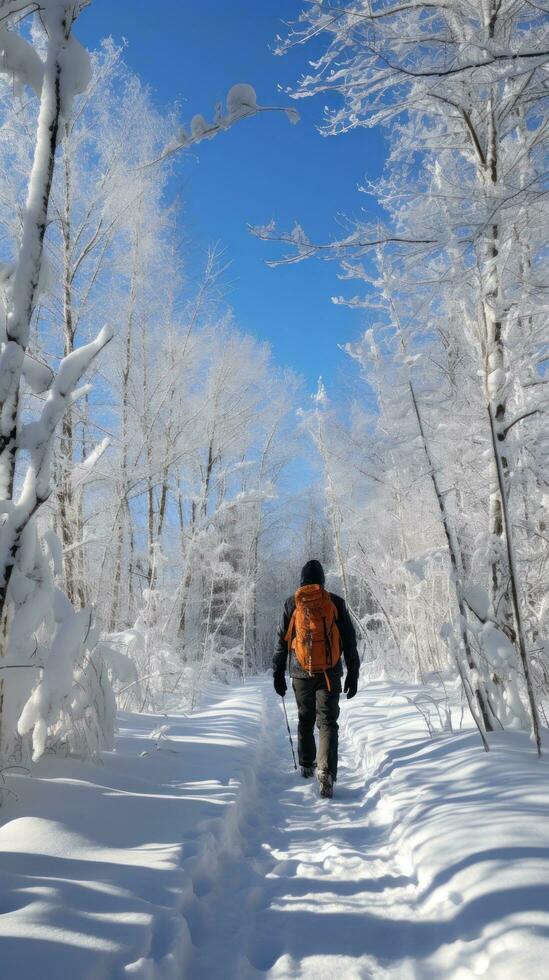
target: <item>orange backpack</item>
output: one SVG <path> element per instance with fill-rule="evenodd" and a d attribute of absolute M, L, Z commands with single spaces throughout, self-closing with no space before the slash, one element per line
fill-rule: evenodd
<path fill-rule="evenodd" d="M 292 649 L 300 666 L 312 676 L 326 671 L 338 664 L 341 654 L 340 634 L 337 626 L 337 609 L 326 590 L 318 584 L 304 585 L 295 592 L 295 606 L 285 638 L 289 651 Z M 327 673 L 326 678 L 329 690 L 330 686 Z"/>

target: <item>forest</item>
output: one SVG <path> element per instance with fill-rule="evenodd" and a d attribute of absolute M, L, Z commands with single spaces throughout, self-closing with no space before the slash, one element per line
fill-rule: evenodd
<path fill-rule="evenodd" d="M 522 744 L 533 786 L 540 782 L 549 722 L 549 399 L 548 10 L 532 0 L 367 0 L 297 3 L 291 26 L 272 18 L 273 56 L 299 55 L 300 74 L 266 106 L 250 80 L 237 79 L 218 105 L 165 106 L 129 64 L 125 40 L 112 38 L 105 11 L 103 35 L 89 51 L 78 39 L 88 0 L 0 0 L 0 813 L 49 760 L 62 781 L 74 760 L 95 766 L 115 748 L 122 717 L 151 718 L 156 749 L 170 738 L 163 717 L 193 718 L 211 694 L 224 699 L 269 674 L 282 602 L 295 591 L 302 565 L 312 557 L 323 563 L 330 589 L 343 597 L 357 633 L 361 686 L 392 683 L 431 740 L 471 726 L 471 758 L 503 772 Z M 283 115 L 289 143 L 306 99 L 315 104 L 319 138 L 343 141 L 352 130 L 381 131 L 387 155 L 380 177 L 364 172 L 353 217 L 321 213 L 326 238 L 318 238 L 299 213 L 290 228 L 273 219 L 266 189 L 264 223 L 249 228 L 258 258 L 275 278 L 286 265 L 330 265 L 341 282 L 332 317 L 354 310 L 345 353 L 354 382 L 347 393 L 320 378 L 315 387 L 237 320 L 227 286 L 231 257 L 216 241 L 201 255 L 185 229 L 185 203 L 174 189 L 174 171 L 185 154 L 206 156 L 230 129 L 253 131 L 258 114 Z M 470 977 L 453 963 L 426 973 L 394 972 L 386 976 Z M 508 973 L 493 965 L 489 977 L 519 977 L 516 961 Z M 172 976 L 221 976 L 210 966 Z M 259 976 L 274 964 L 250 956 Z M 344 966 L 342 976 L 381 976 Z M 199 274 L 189 275 L 187 257 L 192 250 Z"/>

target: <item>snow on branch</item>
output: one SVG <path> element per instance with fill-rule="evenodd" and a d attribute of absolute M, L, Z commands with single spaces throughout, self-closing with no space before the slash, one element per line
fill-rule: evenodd
<path fill-rule="evenodd" d="M 33 732 L 33 760 L 38 759 L 45 751 L 48 729 L 56 720 L 64 702 L 70 695 L 73 685 L 73 665 L 91 625 L 91 613 L 88 608 L 76 613 L 71 608 L 64 619 L 59 623 L 40 682 L 34 691 L 22 712 L 18 725 L 19 735 Z"/>
<path fill-rule="evenodd" d="M 30 453 L 30 463 L 27 469 L 19 498 L 10 504 L 7 516 L 0 530 L 0 604 L 4 605 L 15 562 L 27 527 L 38 510 L 50 495 L 51 457 L 55 432 L 66 408 L 73 403 L 78 393 L 76 385 L 93 360 L 112 338 L 111 328 L 104 327 L 95 340 L 73 352 L 63 359 L 54 382 L 39 417 L 22 428 L 18 438 L 18 449 L 24 449 Z"/>
<path fill-rule="evenodd" d="M 12 28 L 14 23 L 39 10 L 42 22 L 50 38 L 57 36 L 63 46 L 62 59 L 64 95 L 70 91 L 70 96 L 85 91 L 90 79 L 89 59 L 86 51 L 72 35 L 69 29 L 81 10 L 90 0 L 82 0 L 78 3 L 69 3 L 65 0 L 43 0 L 39 3 L 21 3 L 17 0 L 9 0 L 4 4 L 0 4 L 0 73 L 10 74 L 19 86 L 28 85 L 40 97 L 47 64 L 30 43 Z"/>
<path fill-rule="evenodd" d="M 261 240 L 292 246 L 296 252 L 284 254 L 281 258 L 267 261 L 267 265 L 273 267 L 297 263 L 316 255 L 341 259 L 348 255 L 360 255 L 370 250 L 386 246 L 433 246 L 437 244 L 436 239 L 410 237 L 393 234 L 388 230 L 378 227 L 374 229 L 358 228 L 344 238 L 330 242 L 312 242 L 300 224 L 296 222 L 290 232 L 278 232 L 275 221 L 262 226 L 247 226 L 250 233 Z"/>
<path fill-rule="evenodd" d="M 485 85 L 512 79 L 522 73 L 543 72 L 549 56 L 549 39 L 544 7 L 527 2 L 495 4 L 489 19 L 482 4 L 472 5 L 463 0 L 432 0 L 397 4 L 357 0 L 353 3 L 326 5 L 313 1 L 302 14 L 297 28 L 290 31 L 286 40 L 277 38 L 277 55 L 324 35 L 329 39 L 322 54 L 310 63 L 310 72 L 301 78 L 291 97 L 297 99 L 331 91 L 343 97 L 347 105 L 325 109 L 324 133 L 342 132 L 360 125 L 372 126 L 443 95 L 451 97 L 454 84 L 471 86 L 471 92 Z M 456 31 L 454 20 L 468 26 Z"/>
<path fill-rule="evenodd" d="M 105 325 L 93 342 L 73 351 L 62 360 L 39 419 L 26 425 L 22 431 L 19 444 L 29 451 L 34 464 L 30 472 L 36 484 L 36 491 L 39 497 L 43 497 L 49 486 L 50 473 L 49 468 L 49 453 L 52 438 L 65 410 L 81 396 L 89 391 L 88 387 L 77 389 L 78 382 L 96 356 L 109 343 L 113 336 L 113 330 Z"/>
<path fill-rule="evenodd" d="M 4 28 L 0 33 L 0 72 L 11 75 L 20 85 L 28 84 L 39 97 L 41 92 L 44 73 L 44 63 L 37 53 L 33 46 L 17 33 Z"/>
<path fill-rule="evenodd" d="M 138 169 L 142 169 L 158 164 L 182 149 L 186 149 L 207 139 L 212 139 L 221 132 L 228 130 L 231 126 L 240 121 L 265 112 L 284 112 L 292 124 L 298 124 L 300 117 L 295 107 L 262 106 L 258 104 L 255 89 L 248 83 L 238 83 L 231 87 L 226 98 L 226 112 L 220 102 L 215 106 L 213 121 L 209 122 L 200 114 L 196 114 L 191 121 L 189 134 L 182 126 L 173 141 L 168 144 L 164 150 L 158 157 Z"/>
<path fill-rule="evenodd" d="M 0 0 L 0 23 L 3 23 L 12 18 L 17 18 L 20 20 L 39 9 L 40 5 L 38 2 L 25 2 L 25 0 Z"/>
<path fill-rule="evenodd" d="M 72 477 L 75 487 L 79 487 L 87 481 L 93 472 L 97 464 L 109 447 L 111 442 L 110 437 L 105 437 L 102 441 L 97 444 L 79 464 L 75 466 L 72 473 Z"/>

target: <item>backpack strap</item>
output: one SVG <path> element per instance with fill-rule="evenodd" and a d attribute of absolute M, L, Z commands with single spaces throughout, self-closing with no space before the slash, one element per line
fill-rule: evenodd
<path fill-rule="evenodd" d="M 295 631 L 295 627 L 296 609 L 294 608 L 284 639 L 288 646 L 288 652 L 292 651 L 291 650 L 291 644 Z"/>

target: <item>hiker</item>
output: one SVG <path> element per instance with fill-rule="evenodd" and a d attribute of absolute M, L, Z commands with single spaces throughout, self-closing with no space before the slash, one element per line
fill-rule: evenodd
<path fill-rule="evenodd" d="M 290 652 L 290 673 L 298 711 L 298 756 L 302 776 L 306 778 L 314 776 L 316 766 L 321 797 L 333 797 L 333 784 L 337 778 L 339 701 L 343 671 L 341 660 L 341 652 L 347 668 L 344 689 L 348 699 L 353 698 L 357 691 L 360 664 L 357 650 L 355 630 L 344 600 L 339 596 L 324 590 L 325 574 L 320 561 L 310 560 L 302 568 L 300 588 L 285 603 L 278 631 L 273 662 L 274 689 L 283 699 L 287 690 L 285 675 L 287 660 Z M 317 756 L 314 732 L 315 720 L 319 730 L 319 748 Z"/>

